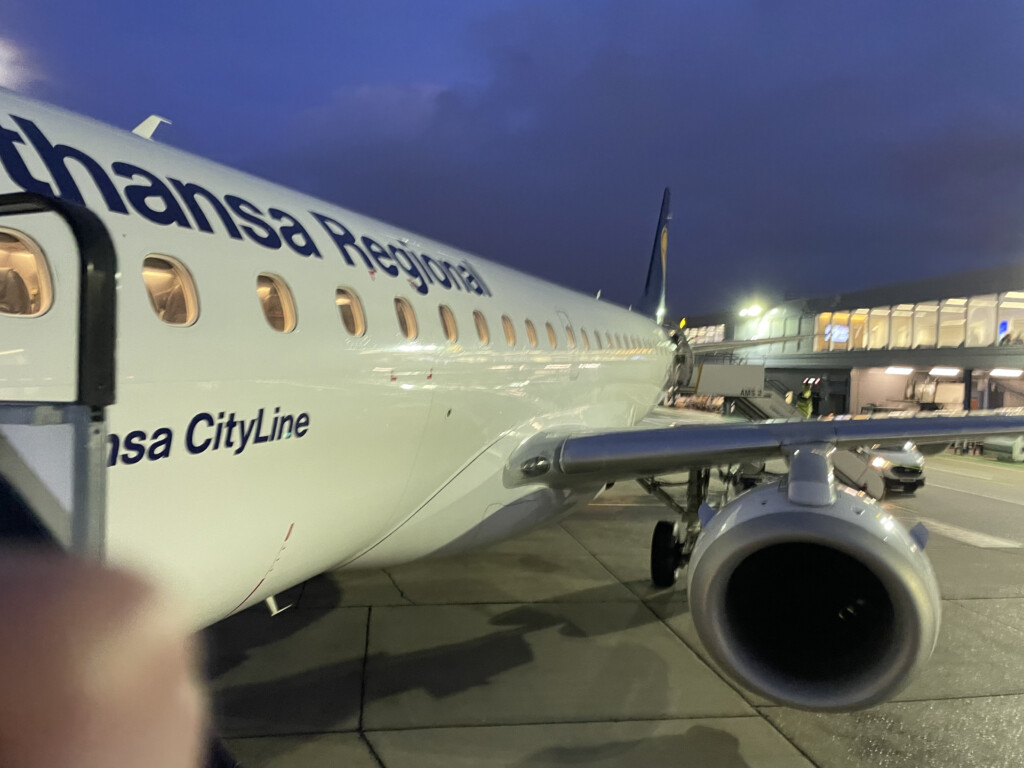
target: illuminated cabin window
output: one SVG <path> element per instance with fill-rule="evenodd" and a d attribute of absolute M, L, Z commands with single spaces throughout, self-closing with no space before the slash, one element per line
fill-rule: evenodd
<path fill-rule="evenodd" d="M 178 261 L 165 256 L 151 256 L 144 258 L 142 274 L 152 307 L 158 318 L 166 324 L 177 326 L 190 326 L 197 320 L 199 310 L 195 284 L 188 270 Z"/>
<path fill-rule="evenodd" d="M 538 338 L 535 326 L 531 320 L 527 319 L 525 322 L 526 331 L 530 347 L 535 349 L 538 345 Z"/>
<path fill-rule="evenodd" d="M 13 230 L 0 227 L 0 314 L 27 317 L 43 315 L 52 305 L 52 291 L 49 271 L 46 259 L 38 245 L 26 236 Z"/>
<path fill-rule="evenodd" d="M 439 305 L 439 311 L 440 321 L 447 341 L 454 342 L 458 339 L 457 323 L 452 310 L 447 305 Z"/>
<path fill-rule="evenodd" d="M 549 343 L 552 349 L 557 348 L 557 337 L 554 329 L 550 322 L 545 324 Z"/>
<path fill-rule="evenodd" d="M 480 311 L 474 310 L 473 315 L 474 321 L 481 344 L 487 345 L 490 339 L 489 330 L 485 317 Z"/>
<path fill-rule="evenodd" d="M 594 339 L 596 347 L 599 351 L 603 349 L 602 345 L 601 336 L 599 331 L 594 331 Z"/>
<path fill-rule="evenodd" d="M 294 303 L 290 289 L 281 277 L 267 273 L 261 273 L 257 279 L 257 293 L 267 322 L 274 330 L 285 333 L 290 332 L 296 327 L 297 317 Z"/>
<path fill-rule="evenodd" d="M 565 328 L 568 345 L 570 349 L 574 349 L 576 346 L 576 341 L 574 332 L 571 326 L 567 325 Z"/>
<path fill-rule="evenodd" d="M 588 351 L 590 350 L 590 341 L 585 329 L 581 328 L 580 335 L 581 333 L 581 339 L 584 349 Z"/>
<path fill-rule="evenodd" d="M 366 330 L 365 317 L 360 299 L 351 289 L 339 288 L 336 292 L 336 303 L 344 325 L 349 334 L 355 336 L 363 336 Z"/>
<path fill-rule="evenodd" d="M 401 334 L 407 339 L 412 340 L 418 336 L 418 326 L 414 310 L 406 298 L 396 297 L 394 301 L 395 308 Z"/>
<path fill-rule="evenodd" d="M 510 347 L 515 347 L 517 339 L 515 329 L 512 320 L 506 315 L 502 315 L 502 324 L 505 337 L 507 342 Z"/>

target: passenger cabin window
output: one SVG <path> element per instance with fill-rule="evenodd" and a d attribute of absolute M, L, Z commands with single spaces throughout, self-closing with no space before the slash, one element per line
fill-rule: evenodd
<path fill-rule="evenodd" d="M 620 334 L 616 333 L 614 337 L 615 339 L 615 345 L 617 349 L 623 349 L 625 348 Z"/>
<path fill-rule="evenodd" d="M 597 350 L 602 350 L 603 348 L 600 333 L 599 331 L 594 331 L 594 339 Z"/>
<path fill-rule="evenodd" d="M 614 342 L 610 333 L 606 332 L 607 348 L 610 349 L 614 349 Z"/>
<path fill-rule="evenodd" d="M 0 228 L 0 314 L 27 317 L 43 315 L 52 305 L 52 293 L 50 275 L 46 259 L 38 245 L 26 236 L 11 229 Z"/>
<path fill-rule="evenodd" d="M 481 344 L 487 345 L 490 341 L 489 330 L 486 319 L 481 311 L 474 310 L 473 315 L 474 321 Z"/>
<path fill-rule="evenodd" d="M 344 325 L 350 335 L 357 336 L 364 336 L 366 329 L 365 317 L 360 299 L 352 289 L 340 288 L 336 290 L 336 303 Z"/>
<path fill-rule="evenodd" d="M 401 334 L 407 339 L 412 340 L 418 336 L 418 326 L 414 310 L 406 298 L 396 297 L 394 303 Z"/>
<path fill-rule="evenodd" d="M 576 346 L 576 342 L 574 333 L 572 327 L 567 325 L 565 328 L 567 341 L 570 349 L 574 349 Z"/>
<path fill-rule="evenodd" d="M 158 318 L 165 323 L 174 326 L 188 326 L 193 324 L 198 316 L 198 300 L 194 281 L 186 268 L 177 260 L 164 256 L 149 256 L 144 259 L 142 274 L 152 307 Z"/>
<path fill-rule="evenodd" d="M 510 347 L 515 347 L 517 339 L 515 329 L 512 320 L 506 315 L 502 315 L 502 324 L 506 341 Z"/>
<path fill-rule="evenodd" d="M 584 349 L 588 351 L 590 350 L 590 342 L 587 334 L 585 329 L 581 328 L 581 338 Z"/>
<path fill-rule="evenodd" d="M 545 324 L 549 343 L 552 349 L 557 348 L 557 337 L 553 327 L 550 322 Z"/>
<path fill-rule="evenodd" d="M 527 319 L 525 323 L 529 344 L 531 348 L 536 348 L 538 345 L 538 338 L 535 326 L 531 320 Z"/>
<path fill-rule="evenodd" d="M 452 311 L 447 305 L 439 305 L 439 311 L 440 321 L 447 341 L 452 342 L 457 341 L 458 335 L 456 320 Z"/>
<path fill-rule="evenodd" d="M 268 273 L 261 273 L 257 279 L 257 291 L 261 306 L 268 324 L 276 331 L 285 333 L 293 331 L 296 326 L 297 317 L 294 303 L 290 289 L 281 277 Z"/>

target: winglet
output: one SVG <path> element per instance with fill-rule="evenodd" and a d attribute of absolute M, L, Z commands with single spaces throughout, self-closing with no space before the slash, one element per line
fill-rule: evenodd
<path fill-rule="evenodd" d="M 154 114 L 148 117 L 141 123 L 132 130 L 132 133 L 148 140 L 152 140 L 153 135 L 159 126 L 164 123 L 170 125 L 172 121 Z"/>
<path fill-rule="evenodd" d="M 666 312 L 665 293 L 668 238 L 668 224 L 671 218 L 670 205 L 670 189 L 665 188 L 653 249 L 644 291 L 641 297 L 633 306 L 634 310 L 653 318 L 660 324 L 663 322 Z"/>

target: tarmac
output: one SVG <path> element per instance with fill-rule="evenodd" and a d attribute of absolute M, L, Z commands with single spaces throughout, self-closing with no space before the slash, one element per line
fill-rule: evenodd
<path fill-rule="evenodd" d="M 883 504 L 908 525 L 923 520 L 933 533 L 928 547 L 943 596 L 943 625 L 937 650 L 923 673 L 891 702 L 858 713 L 824 715 L 780 707 L 743 690 L 717 672 L 696 636 L 688 610 L 684 578 L 671 590 L 656 590 L 648 579 L 649 544 L 655 522 L 672 515 L 635 484 L 618 484 L 584 510 L 558 524 L 479 552 L 380 571 L 326 573 L 278 597 L 294 606 L 273 618 L 261 605 L 207 629 L 209 675 L 217 727 L 232 754 L 247 768 L 402 768 L 518 766 L 660 766 L 744 768 L 1019 767 L 1024 761 L 1024 467 L 947 454 L 926 460 L 927 485 L 912 496 L 895 496 Z"/>

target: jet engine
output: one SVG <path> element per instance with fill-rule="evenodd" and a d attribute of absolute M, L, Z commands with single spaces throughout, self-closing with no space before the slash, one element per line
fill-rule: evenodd
<path fill-rule="evenodd" d="M 789 479 L 746 492 L 709 518 L 689 561 L 689 606 L 698 632 L 710 654 L 724 670 L 751 690 L 786 706 L 819 711 L 847 711 L 868 707 L 892 697 L 929 658 L 936 643 L 940 621 L 940 597 L 932 566 L 923 551 L 928 532 L 920 525 L 908 532 L 880 506 L 862 493 L 836 486 L 822 454 L 800 450 L 791 462 Z"/>

